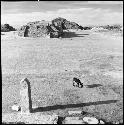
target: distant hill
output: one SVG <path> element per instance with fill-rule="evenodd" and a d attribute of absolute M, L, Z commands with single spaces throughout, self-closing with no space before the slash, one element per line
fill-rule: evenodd
<path fill-rule="evenodd" d="M 92 28 L 102 29 L 107 30 L 111 31 L 109 30 L 113 31 L 111 30 L 121 31 L 123 28 L 123 26 L 119 24 L 115 24 L 111 25 L 107 25 L 95 26 Z"/>

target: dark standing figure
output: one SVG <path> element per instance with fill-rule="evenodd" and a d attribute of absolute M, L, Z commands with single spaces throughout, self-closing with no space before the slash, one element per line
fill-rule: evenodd
<path fill-rule="evenodd" d="M 82 82 L 78 79 L 74 77 L 73 80 L 73 86 L 75 86 L 81 88 L 83 87 L 83 83 L 80 83 Z"/>

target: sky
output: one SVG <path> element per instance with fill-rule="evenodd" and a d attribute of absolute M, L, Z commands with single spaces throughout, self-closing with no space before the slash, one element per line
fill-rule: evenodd
<path fill-rule="evenodd" d="M 98 25 L 117 24 L 123 24 L 123 1 L 42 1 L 38 0 L 40 1 L 29 1 L 7 2 L 1 1 L 1 24 L 7 23 L 13 26 L 17 27 L 23 25 L 24 25 L 29 22 L 43 20 L 50 21 L 55 18 L 60 17 L 66 18 L 67 20 L 75 22 L 82 26 L 87 25 Z"/>

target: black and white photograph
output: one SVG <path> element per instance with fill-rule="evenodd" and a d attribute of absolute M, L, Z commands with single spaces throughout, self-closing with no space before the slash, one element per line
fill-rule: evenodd
<path fill-rule="evenodd" d="M 39 0 L 35 1 L 1 1 L 1 65 L 2 87 L 2 124 L 123 124 L 123 1 L 44 1 Z"/>

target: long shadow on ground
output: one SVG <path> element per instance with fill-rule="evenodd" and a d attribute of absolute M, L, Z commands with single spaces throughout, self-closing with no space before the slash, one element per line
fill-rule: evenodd
<path fill-rule="evenodd" d="M 33 109 L 32 110 L 33 114 L 35 112 L 40 112 L 53 110 L 62 109 L 71 108 L 75 108 L 87 106 L 93 105 L 97 105 L 106 104 L 115 103 L 119 100 L 106 100 L 108 101 L 104 101 L 90 102 L 86 103 L 74 104 L 61 105 L 57 105 L 44 107 L 40 107 Z"/>

